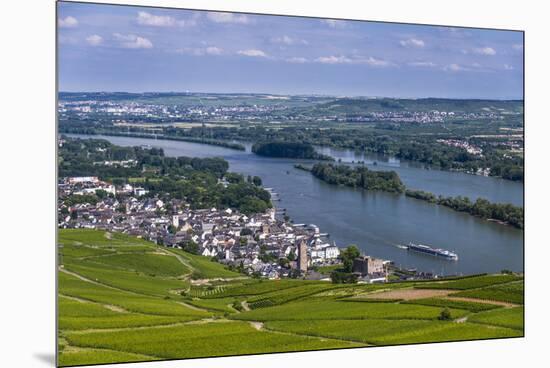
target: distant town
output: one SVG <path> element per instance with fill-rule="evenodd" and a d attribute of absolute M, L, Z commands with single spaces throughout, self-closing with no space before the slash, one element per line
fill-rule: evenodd
<path fill-rule="evenodd" d="M 451 106 L 436 108 L 423 106 L 415 110 L 404 110 L 402 106 L 392 101 L 382 99 L 382 105 L 373 111 L 362 111 L 350 114 L 348 110 L 344 113 L 335 107 L 342 107 L 333 103 L 334 98 L 311 96 L 245 95 L 226 95 L 187 93 L 187 94 L 152 93 L 142 96 L 149 99 L 170 98 L 188 98 L 184 103 L 168 105 L 164 102 L 148 102 L 134 101 L 135 94 L 120 94 L 117 100 L 106 100 L 99 94 L 94 93 L 88 94 L 64 93 L 59 104 L 60 119 L 73 117 L 86 119 L 93 117 L 109 119 L 120 126 L 133 121 L 140 122 L 168 123 L 189 121 L 198 122 L 233 122 L 237 121 L 265 123 L 314 122 L 343 122 L 356 123 L 379 122 L 428 124 L 467 120 L 504 120 L 505 116 L 498 110 L 485 109 L 487 110 L 469 111 Z M 324 107 L 313 114 L 306 107 L 316 102 Z M 225 104 L 222 99 L 229 98 L 236 100 L 236 104 Z M 345 100 L 350 106 L 356 100 Z M 513 116 L 521 114 L 514 112 Z M 365 100 L 369 103 L 374 100 Z"/>

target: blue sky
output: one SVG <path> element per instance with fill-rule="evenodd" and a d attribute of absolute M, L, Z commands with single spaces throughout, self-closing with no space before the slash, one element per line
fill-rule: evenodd
<path fill-rule="evenodd" d="M 233 93 L 314 94 L 354 96 L 481 98 L 512 99 L 523 98 L 523 34 L 518 32 L 368 22 L 327 20 L 308 18 L 256 15 L 72 3 L 58 3 L 59 87 L 61 91 L 184 91 Z"/>

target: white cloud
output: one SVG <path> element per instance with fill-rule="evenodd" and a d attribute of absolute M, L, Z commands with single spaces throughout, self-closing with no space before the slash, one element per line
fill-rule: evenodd
<path fill-rule="evenodd" d="M 77 27 L 79 22 L 78 21 L 77 19 L 71 16 L 68 16 L 64 18 L 60 18 L 58 21 L 58 24 L 60 28 L 73 28 Z"/>
<path fill-rule="evenodd" d="M 469 70 L 469 69 L 461 65 L 454 63 L 452 64 L 450 64 L 444 67 L 444 70 L 454 72 L 465 71 Z"/>
<path fill-rule="evenodd" d="M 183 27 L 187 27 L 196 25 L 196 21 L 197 17 L 195 15 L 193 18 L 184 20 L 184 19 L 179 20 L 173 17 L 169 16 L 164 16 L 154 15 L 143 11 L 138 12 L 137 20 L 138 24 L 143 25 L 157 27 L 172 27 L 176 26 Z"/>
<path fill-rule="evenodd" d="M 90 35 L 90 36 L 86 38 L 86 41 L 89 45 L 94 46 L 98 46 L 103 42 L 103 38 L 100 36 L 96 34 L 92 35 Z"/>
<path fill-rule="evenodd" d="M 284 60 L 291 63 L 297 63 L 301 64 L 309 62 L 307 61 L 309 60 L 303 57 L 290 57 L 292 58 L 288 58 Z"/>
<path fill-rule="evenodd" d="M 237 54 L 252 57 L 267 57 L 267 55 L 264 51 L 256 49 L 249 49 L 247 50 L 241 50 L 237 52 Z"/>
<path fill-rule="evenodd" d="M 512 45 L 512 48 L 515 50 L 523 50 L 523 44 L 516 44 Z"/>
<path fill-rule="evenodd" d="M 176 20 L 172 17 L 168 16 L 164 16 L 154 15 L 143 11 L 138 12 L 137 20 L 138 24 L 150 26 L 163 27 L 171 27 L 176 25 Z"/>
<path fill-rule="evenodd" d="M 438 65 L 430 61 L 416 61 L 414 62 L 409 62 L 408 64 L 409 66 L 418 67 L 423 67 L 432 68 L 437 66 Z"/>
<path fill-rule="evenodd" d="M 425 44 L 423 40 L 414 38 L 409 38 L 411 39 L 402 40 L 399 42 L 401 46 L 406 47 L 424 48 Z"/>
<path fill-rule="evenodd" d="M 477 48 L 473 50 L 476 54 L 491 56 L 496 55 L 496 50 L 490 47 L 480 47 L 482 48 Z"/>
<path fill-rule="evenodd" d="M 328 64 L 364 64 L 377 67 L 385 67 L 393 64 L 385 60 L 375 58 L 371 56 L 366 58 L 356 57 L 352 58 L 342 55 L 338 56 L 332 55 L 330 56 L 324 56 L 316 58 L 314 61 L 319 63 Z"/>
<path fill-rule="evenodd" d="M 224 51 L 223 49 L 213 46 L 208 46 L 210 47 L 200 48 L 183 48 L 175 50 L 177 53 L 197 56 L 212 55 L 222 55 Z"/>
<path fill-rule="evenodd" d="M 224 51 L 220 48 L 212 46 L 205 48 L 205 50 L 206 54 L 211 55 L 221 55 L 223 52 Z"/>
<path fill-rule="evenodd" d="M 503 66 L 504 70 L 514 70 L 514 67 L 508 64 L 504 64 Z"/>
<path fill-rule="evenodd" d="M 345 21 L 329 19 L 324 19 L 320 21 L 332 28 L 344 28 L 348 25 L 347 24 Z"/>
<path fill-rule="evenodd" d="M 293 38 L 286 35 L 285 35 L 281 37 L 275 37 L 270 40 L 274 43 L 289 45 L 295 45 L 299 44 L 303 45 L 307 45 L 308 43 L 306 40 Z"/>
<path fill-rule="evenodd" d="M 230 23 L 243 24 L 247 24 L 251 21 L 246 15 L 240 14 L 229 13 L 215 12 L 207 12 L 207 18 L 212 21 L 216 23 Z"/>
<path fill-rule="evenodd" d="M 315 61 L 320 63 L 329 64 L 341 64 L 352 63 L 352 59 L 349 58 L 345 56 L 336 56 L 333 55 L 329 56 L 324 56 L 316 58 Z"/>
<path fill-rule="evenodd" d="M 364 63 L 372 66 L 383 67 L 392 65 L 391 63 L 385 60 L 377 59 L 373 57 L 369 57 L 369 58 L 361 60 L 361 63 Z"/>
<path fill-rule="evenodd" d="M 120 44 L 123 48 L 136 49 L 149 49 L 153 47 L 152 43 L 149 39 L 131 34 L 129 35 L 123 35 L 118 33 L 112 34 L 116 40 L 120 42 Z"/>

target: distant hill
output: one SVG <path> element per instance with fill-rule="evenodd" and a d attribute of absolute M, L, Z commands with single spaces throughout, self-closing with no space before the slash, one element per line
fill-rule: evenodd
<path fill-rule="evenodd" d="M 319 104 L 315 107 L 318 109 L 334 111 L 336 113 L 365 113 L 395 111 L 431 111 L 435 110 L 444 111 L 467 112 L 498 112 L 504 110 L 519 112 L 523 109 L 523 100 L 493 100 L 471 99 L 442 99 L 438 98 L 408 99 L 378 98 L 374 99 L 356 98 L 339 98 L 332 101 Z"/>

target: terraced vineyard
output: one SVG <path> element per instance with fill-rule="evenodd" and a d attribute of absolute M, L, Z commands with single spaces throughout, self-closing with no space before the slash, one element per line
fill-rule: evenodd
<path fill-rule="evenodd" d="M 329 283 L 299 280 L 261 280 L 244 277 L 209 259 L 123 235 L 91 230 L 59 230 L 59 243 L 58 304 L 59 310 L 59 365 L 64 366 L 120 362 L 343 348 L 382 345 L 523 336 L 523 278 L 515 275 L 487 275 L 455 280 L 417 283 L 411 282 L 380 285 L 334 285 Z M 449 308 L 451 320 L 439 320 L 443 308 Z"/>

